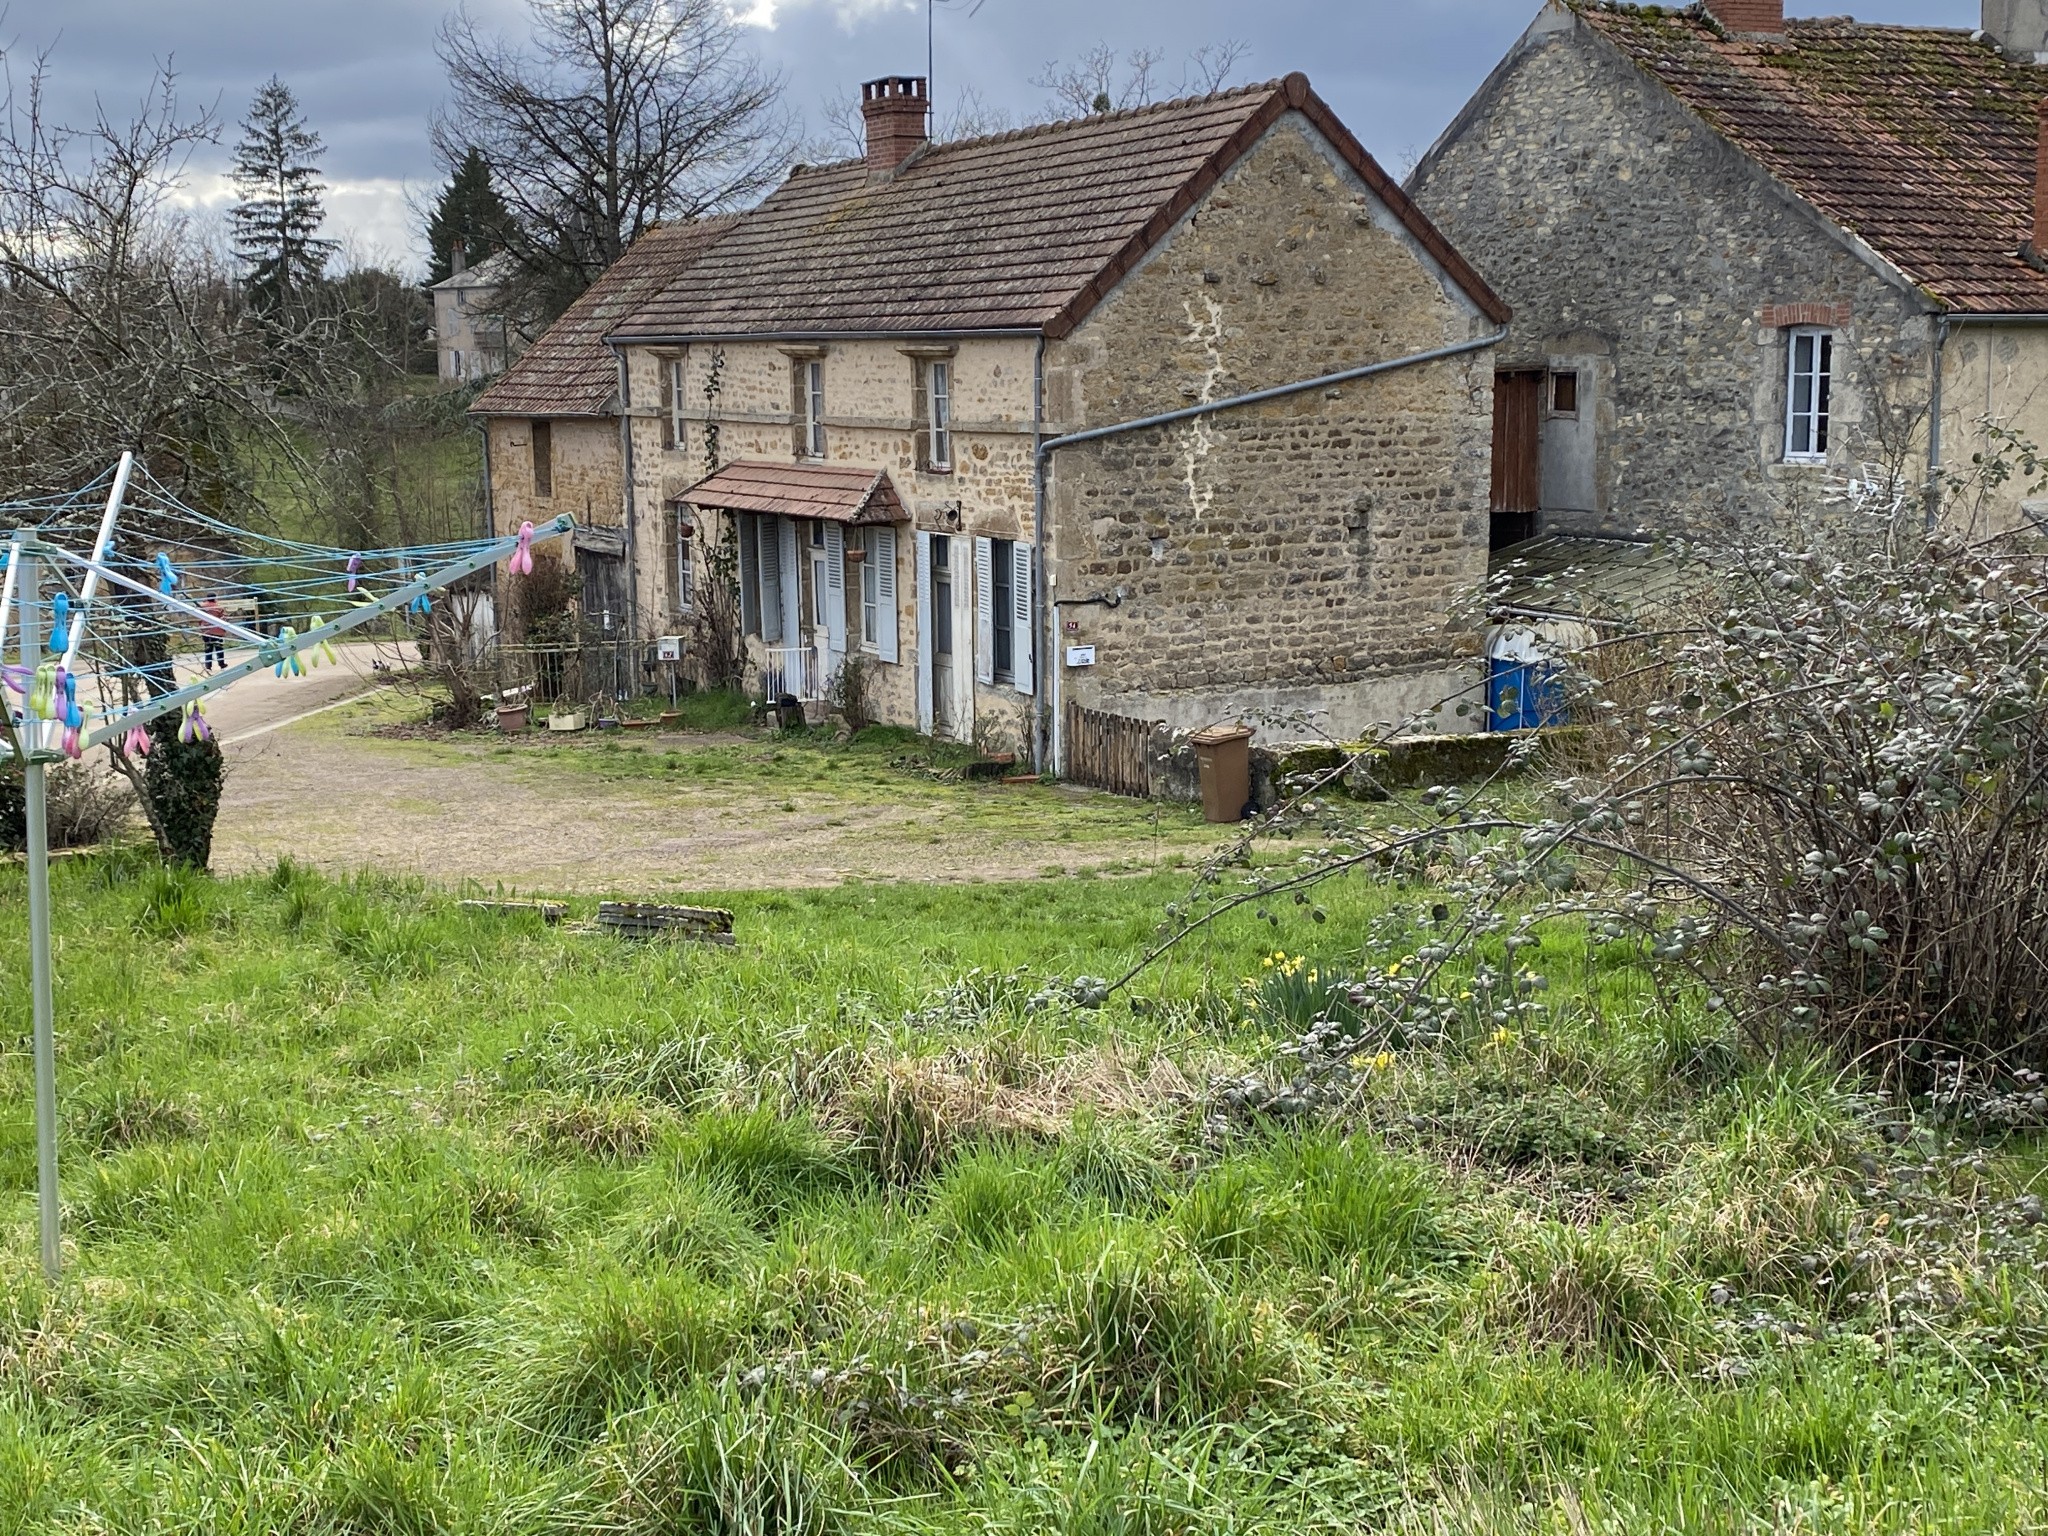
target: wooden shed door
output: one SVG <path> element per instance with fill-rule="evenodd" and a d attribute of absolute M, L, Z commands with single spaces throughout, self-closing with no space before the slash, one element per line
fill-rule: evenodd
<path fill-rule="evenodd" d="M 1498 372 L 1495 379 L 1491 507 L 1493 513 L 1491 547 L 1498 549 L 1531 538 L 1536 533 L 1541 491 L 1540 449 L 1543 373 L 1540 369 Z"/>

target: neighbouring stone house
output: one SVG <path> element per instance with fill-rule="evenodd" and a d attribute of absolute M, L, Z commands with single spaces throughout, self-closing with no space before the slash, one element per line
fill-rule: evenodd
<path fill-rule="evenodd" d="M 511 257 L 501 251 L 469 268 L 458 247 L 451 276 L 430 286 L 438 376 L 445 383 L 469 383 L 492 377 L 506 369 L 514 353 L 503 318 L 495 312 L 496 298 L 509 272 Z"/>
<path fill-rule="evenodd" d="M 1685 9 L 1552 0 L 1410 177 L 1407 190 L 1514 308 L 1496 379 L 1493 520 L 1497 546 L 1542 534 L 1606 536 L 1753 525 L 1794 504 L 1821 505 L 1849 478 L 1886 482 L 1914 506 L 1949 472 L 1968 472 L 1987 417 L 2048 446 L 2048 217 L 2042 201 L 2048 0 L 1985 0 L 1982 32 L 1785 18 L 1780 0 L 1712 0 Z M 1997 526 L 2015 520 L 2022 481 L 1962 509 Z"/>
<path fill-rule="evenodd" d="M 642 237 L 474 402 L 470 410 L 483 424 L 487 487 L 494 530 L 502 534 L 567 512 L 579 526 L 563 557 L 578 577 L 580 626 L 592 640 L 637 638 L 633 615 L 659 608 L 651 597 L 636 604 L 632 591 L 619 359 L 605 344 L 606 331 L 717 242 L 732 221 L 713 219 L 657 227 Z M 642 572 L 649 595 L 661 591 L 658 566 Z M 503 605 L 516 638 L 522 629 L 516 604 Z"/>
<path fill-rule="evenodd" d="M 1280 710 L 1316 711 L 1338 733 L 1425 712 L 1477 682 L 1473 640 L 1449 615 L 1484 578 L 1493 348 L 1507 310 L 1297 75 L 1274 84 L 959 143 L 926 142 L 924 81 L 892 78 L 865 86 L 866 157 L 794 174 L 605 332 L 622 364 L 624 506 L 640 636 L 683 635 L 701 648 L 717 582 L 733 583 L 750 684 L 814 699 L 849 656 L 860 656 L 877 718 L 1064 764 L 1071 729 L 1103 714 L 1188 728 Z M 521 471 L 493 448 L 493 487 L 502 529 L 513 504 L 494 489 Z"/>

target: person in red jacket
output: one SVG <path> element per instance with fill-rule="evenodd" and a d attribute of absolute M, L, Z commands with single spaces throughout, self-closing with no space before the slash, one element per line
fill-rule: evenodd
<path fill-rule="evenodd" d="M 210 675 L 217 667 L 226 668 L 224 612 L 217 597 L 210 595 L 201 602 L 201 609 L 208 616 L 202 625 L 203 655 L 203 670 Z"/>

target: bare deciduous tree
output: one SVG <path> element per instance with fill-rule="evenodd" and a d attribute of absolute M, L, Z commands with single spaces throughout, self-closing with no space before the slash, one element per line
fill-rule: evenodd
<path fill-rule="evenodd" d="M 444 23 L 437 49 L 450 77 L 453 104 L 432 126 L 436 150 L 452 173 L 474 146 L 488 162 L 508 211 L 505 241 L 519 272 L 500 300 L 510 318 L 527 331 L 559 314 L 654 222 L 695 217 L 748 202 L 778 182 L 790 159 L 791 138 L 777 108 L 782 83 L 753 59 L 724 0 L 529 0 L 532 42 L 521 45 L 485 31 L 465 9 Z"/>
<path fill-rule="evenodd" d="M 1161 98 L 1210 94 L 1227 88 L 1241 63 L 1250 55 L 1250 45 L 1236 39 L 1199 47 L 1187 56 L 1178 79 L 1168 84 L 1158 74 L 1168 55 L 1162 49 L 1135 49 L 1120 57 L 1108 43 L 1099 43 L 1070 64 L 1052 61 L 1029 83 L 1048 93 L 1050 117 L 1084 116 L 1141 107 Z"/>
<path fill-rule="evenodd" d="M 195 504 L 224 510 L 242 498 L 230 425 L 250 404 L 235 333 L 236 296 L 227 275 L 186 228 L 171 199 L 191 153 L 217 140 L 219 126 L 210 112 L 185 110 L 168 67 L 155 78 L 133 119 L 123 124 L 102 110 L 88 128 L 52 123 L 45 111 L 46 57 L 37 57 L 21 82 L 2 53 L 7 95 L 0 116 L 0 454 L 13 494 L 62 492 L 91 481 L 126 446 L 138 451 L 157 476 Z"/>

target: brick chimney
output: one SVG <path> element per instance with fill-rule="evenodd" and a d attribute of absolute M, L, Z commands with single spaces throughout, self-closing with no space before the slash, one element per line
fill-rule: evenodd
<path fill-rule="evenodd" d="M 871 177 L 888 177 L 927 141 L 928 82 L 922 77 L 888 77 L 863 84 L 862 108 L 866 126 L 866 156 Z"/>
<path fill-rule="evenodd" d="M 1783 0 L 1704 0 L 1704 7 L 1709 14 L 1730 32 L 1741 34 L 1783 35 L 1785 31 Z"/>
<path fill-rule="evenodd" d="M 451 274 L 456 275 L 462 275 L 467 269 L 466 251 L 464 242 L 458 239 L 452 245 L 450 251 Z"/>
<path fill-rule="evenodd" d="M 2048 0 L 1983 0 L 1981 12 L 1983 33 L 2009 57 L 2038 64 L 2048 63 Z"/>

